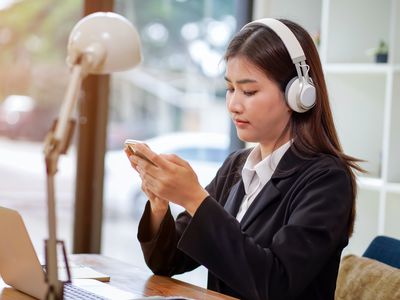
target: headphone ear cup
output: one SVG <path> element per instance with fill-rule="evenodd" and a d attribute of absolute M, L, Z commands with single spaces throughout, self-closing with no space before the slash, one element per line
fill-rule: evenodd
<path fill-rule="evenodd" d="M 302 113 L 307 111 L 315 105 L 315 101 L 316 95 L 315 87 L 309 83 L 305 83 L 301 89 L 300 86 L 300 81 L 298 77 L 293 77 L 289 82 L 286 87 L 285 92 L 285 97 L 288 105 L 292 110 L 297 112 Z"/>
<path fill-rule="evenodd" d="M 299 81 L 298 77 L 293 77 L 288 83 L 285 90 L 285 97 L 288 105 L 292 110 L 300 113 L 304 111 L 301 107 L 299 107 L 297 103 L 297 99 L 299 92 Z"/>
<path fill-rule="evenodd" d="M 299 96 L 302 108 L 306 110 L 306 111 L 310 109 L 315 105 L 316 99 L 316 90 L 311 80 L 311 83 L 306 82 L 302 88 Z"/>

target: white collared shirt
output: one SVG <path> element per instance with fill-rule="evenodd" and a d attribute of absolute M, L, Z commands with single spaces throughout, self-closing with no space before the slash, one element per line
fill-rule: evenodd
<path fill-rule="evenodd" d="M 245 195 L 240 206 L 236 219 L 240 222 L 248 209 L 260 191 L 271 178 L 279 162 L 287 150 L 292 145 L 292 141 L 287 142 L 262 160 L 261 159 L 261 150 L 259 144 L 252 150 L 247 159 L 242 170 L 242 177 L 245 191 Z"/>

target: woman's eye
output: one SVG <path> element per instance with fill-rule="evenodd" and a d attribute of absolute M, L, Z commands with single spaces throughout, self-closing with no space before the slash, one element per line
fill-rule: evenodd
<path fill-rule="evenodd" d="M 230 93 L 234 92 L 234 89 L 230 87 L 228 87 L 227 86 L 226 91 Z"/>
<path fill-rule="evenodd" d="M 247 96 L 252 96 L 256 94 L 258 92 L 256 91 L 243 91 L 243 94 Z"/>

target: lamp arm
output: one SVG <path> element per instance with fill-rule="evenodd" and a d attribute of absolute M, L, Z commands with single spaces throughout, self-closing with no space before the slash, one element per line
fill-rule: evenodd
<path fill-rule="evenodd" d="M 45 157 L 47 180 L 47 197 L 48 225 L 49 237 L 45 244 L 46 262 L 46 279 L 48 286 L 48 291 L 46 297 L 47 300 L 59 300 L 63 299 L 63 285 L 58 278 L 57 244 L 58 244 L 56 229 L 57 229 L 56 218 L 56 206 L 54 182 L 59 156 L 67 151 L 69 144 L 69 140 L 72 135 L 73 127 L 73 122 L 71 118 L 72 113 L 76 106 L 83 77 L 82 66 L 78 64 L 73 66 L 69 83 L 62 106 L 60 110 L 58 121 L 55 123 L 55 127 L 48 134 L 45 140 L 45 150 L 44 148 Z M 67 257 L 64 257 L 68 273 L 69 271 Z"/>
<path fill-rule="evenodd" d="M 66 135 L 67 125 L 72 113 L 73 109 L 74 109 L 78 98 L 83 77 L 82 66 L 79 64 L 73 65 L 70 80 L 65 96 L 64 101 L 60 110 L 57 125 L 55 129 L 54 138 L 59 141 L 62 142 Z"/>

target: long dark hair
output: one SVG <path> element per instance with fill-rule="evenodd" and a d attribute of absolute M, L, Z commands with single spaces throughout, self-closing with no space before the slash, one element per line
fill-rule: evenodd
<path fill-rule="evenodd" d="M 300 43 L 306 56 L 306 61 L 310 68 L 309 74 L 313 80 L 316 90 L 316 104 L 312 109 L 304 113 L 293 112 L 289 123 L 281 134 L 282 138 L 289 130 L 291 138 L 298 137 L 294 140 L 293 149 L 299 155 L 305 158 L 312 157 L 319 153 L 325 153 L 330 154 L 340 159 L 346 168 L 351 179 L 352 198 L 353 202 L 349 228 L 349 235 L 353 233 L 355 216 L 355 202 L 357 191 L 355 170 L 365 172 L 358 164 L 359 159 L 346 155 L 343 151 L 334 124 L 329 102 L 326 84 L 318 52 L 310 35 L 299 25 L 288 20 L 280 20 L 292 31 Z M 268 27 L 261 24 L 250 24 L 243 29 L 230 41 L 225 56 L 226 61 L 233 57 L 243 56 L 267 75 L 270 80 L 276 81 L 284 93 L 288 82 L 297 75 L 296 71 L 286 47 L 276 33 Z"/>

